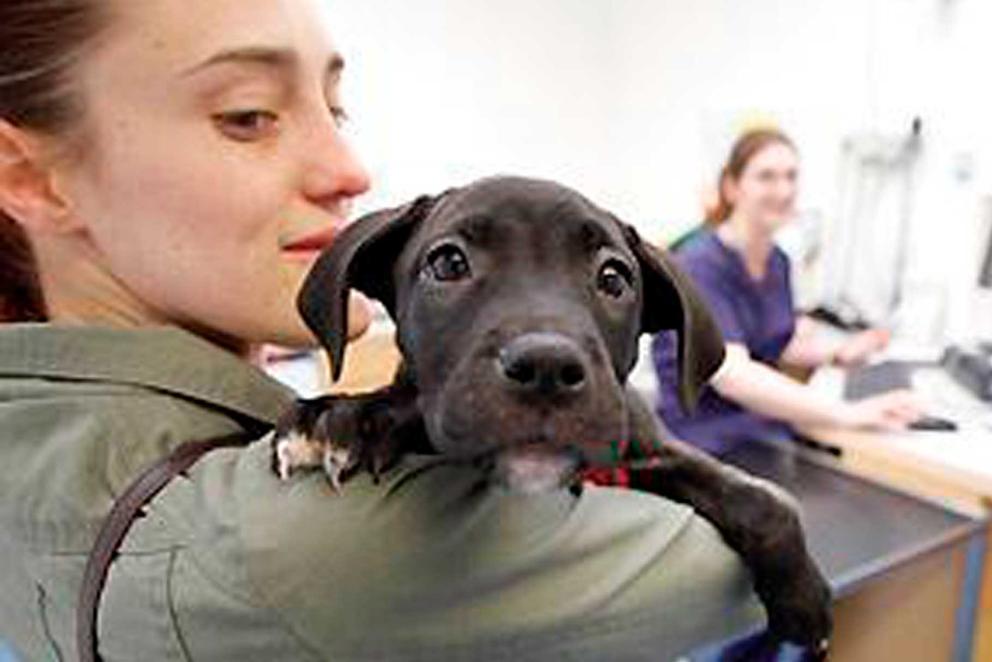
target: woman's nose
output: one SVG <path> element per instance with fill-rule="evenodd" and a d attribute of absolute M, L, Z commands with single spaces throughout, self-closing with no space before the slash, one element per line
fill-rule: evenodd
<path fill-rule="evenodd" d="M 777 179 L 776 191 L 780 196 L 785 197 L 791 196 L 796 192 L 797 188 L 795 180 L 789 177 L 785 176 Z"/>
<path fill-rule="evenodd" d="M 331 200 L 343 197 L 355 197 L 367 191 L 370 185 L 370 175 L 342 133 L 340 128 L 336 124 L 329 127 L 323 125 L 319 131 L 311 131 L 301 147 L 307 164 L 304 180 L 304 195 L 311 200 Z"/>

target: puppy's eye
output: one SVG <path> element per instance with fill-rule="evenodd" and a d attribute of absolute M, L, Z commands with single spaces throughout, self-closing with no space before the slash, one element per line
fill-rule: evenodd
<path fill-rule="evenodd" d="M 597 279 L 597 285 L 598 289 L 607 295 L 614 298 L 620 298 L 632 284 L 632 275 L 627 267 L 618 261 L 612 260 L 604 264 L 599 273 Z"/>
<path fill-rule="evenodd" d="M 432 276 L 439 281 L 455 281 L 470 277 L 471 271 L 467 256 L 461 248 L 448 244 L 435 249 L 428 255 L 428 267 Z"/>

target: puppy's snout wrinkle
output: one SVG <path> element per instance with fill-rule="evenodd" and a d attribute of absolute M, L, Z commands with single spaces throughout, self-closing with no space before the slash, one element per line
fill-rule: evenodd
<path fill-rule="evenodd" d="M 558 333 L 542 332 L 531 332 L 518 336 L 506 344 L 499 352 L 497 360 L 498 370 L 506 386 L 525 394 L 549 397 L 580 394 L 586 387 L 588 370 L 579 346 L 569 338 Z"/>

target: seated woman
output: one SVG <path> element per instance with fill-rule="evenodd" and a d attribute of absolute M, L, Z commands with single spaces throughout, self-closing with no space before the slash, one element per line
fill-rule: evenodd
<path fill-rule="evenodd" d="M 791 288 L 789 258 L 774 242 L 774 233 L 792 218 L 797 189 L 798 156 L 792 140 L 777 130 L 757 130 L 742 134 L 733 147 L 719 179 L 719 204 L 708 216 L 705 226 L 674 246 L 677 259 L 694 280 L 720 326 L 727 342 L 728 360 L 704 392 L 695 413 L 682 411 L 675 392 L 675 338 L 662 333 L 653 340 L 652 353 L 660 386 L 656 411 L 677 436 L 719 456 L 744 441 L 786 439 L 794 436 L 790 424 L 818 424 L 867 429 L 899 429 L 920 416 L 919 408 L 908 391 L 893 392 L 851 403 L 832 400 L 776 370 L 779 363 L 808 368 L 828 364 L 855 365 L 887 344 L 887 332 L 872 328 L 839 343 L 816 337 L 810 320 L 796 315 Z"/>

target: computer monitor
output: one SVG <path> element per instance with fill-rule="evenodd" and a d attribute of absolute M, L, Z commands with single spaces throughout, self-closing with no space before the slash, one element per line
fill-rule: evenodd
<path fill-rule="evenodd" d="M 875 326 L 892 326 L 901 304 L 909 249 L 909 223 L 912 217 L 915 190 L 914 178 L 920 142 L 919 129 L 915 123 L 909 135 L 886 136 L 871 134 L 849 136 L 842 142 L 839 158 L 840 175 L 832 220 L 824 229 L 819 269 L 820 299 L 823 306 L 849 322 L 860 322 Z"/>
<path fill-rule="evenodd" d="M 985 347 L 992 348 L 992 198 L 985 204 L 985 210 L 982 221 L 977 276 L 974 289 L 969 301 L 970 315 L 970 335 Z"/>
<path fill-rule="evenodd" d="M 992 403 L 992 216 L 985 220 L 983 242 L 980 248 L 981 253 L 976 287 L 970 298 L 970 332 L 966 342 L 962 344 L 954 344 L 948 347 L 942 359 L 942 364 L 951 376 L 978 398 Z"/>

